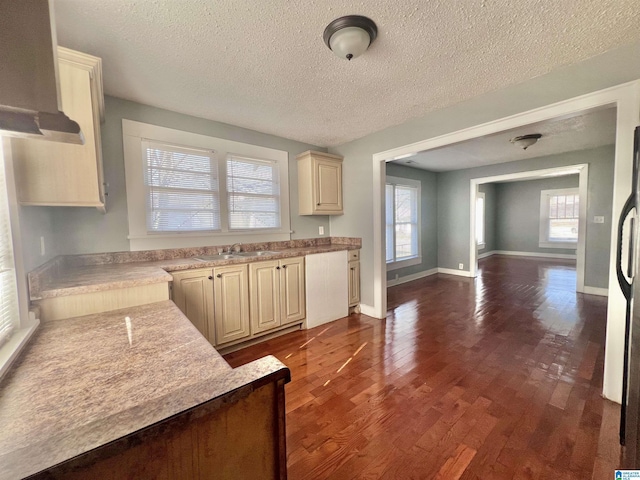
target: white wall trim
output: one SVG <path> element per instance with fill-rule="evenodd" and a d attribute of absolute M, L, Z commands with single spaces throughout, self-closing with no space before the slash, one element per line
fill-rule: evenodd
<path fill-rule="evenodd" d="M 540 252 L 530 252 L 512 251 L 496 250 L 492 252 L 495 255 L 517 256 L 524 257 L 540 258 L 563 259 L 569 259 L 576 260 L 578 255 L 572 254 L 559 254 Z"/>
<path fill-rule="evenodd" d="M 486 258 L 490 256 L 494 255 L 497 253 L 494 249 L 493 251 L 490 251 L 479 254 L 477 258 L 480 259 Z"/>
<path fill-rule="evenodd" d="M 387 288 L 393 286 L 399 285 L 430 276 L 438 273 L 438 268 L 433 268 L 428 270 L 404 276 L 397 279 L 391 280 L 387 280 Z"/>
<path fill-rule="evenodd" d="M 524 112 L 384 151 L 372 155 L 373 167 L 373 219 L 374 223 L 373 262 L 373 295 L 376 318 L 385 318 L 386 308 L 386 274 L 384 254 L 384 178 L 386 167 L 385 162 L 401 155 L 411 154 L 543 121 L 561 117 L 566 117 L 607 106 L 616 106 L 616 139 L 612 214 L 614 219 L 619 217 L 625 201 L 631 191 L 634 127 L 640 120 L 640 80 L 623 84 L 565 100 Z M 613 221 L 609 268 L 609 298 L 607 316 L 607 331 L 603 393 L 606 398 L 621 403 L 624 329 L 625 323 L 625 300 L 617 284 L 615 260 L 615 247 L 617 243 L 615 223 Z"/>
<path fill-rule="evenodd" d="M 360 313 L 368 316 L 376 318 L 381 318 L 377 316 L 377 309 L 373 306 L 368 305 L 364 304 L 360 304 Z M 387 317 L 386 316 L 386 314 L 385 317 L 381 317 L 383 318 Z"/>
<path fill-rule="evenodd" d="M 608 288 L 604 288 L 596 287 L 585 286 L 583 292 L 581 293 L 600 296 L 608 297 L 609 293 Z"/>
<path fill-rule="evenodd" d="M 445 268 L 438 267 L 438 273 L 452 275 L 466 277 L 474 277 L 474 276 L 470 271 L 464 270 L 460 270 Z"/>

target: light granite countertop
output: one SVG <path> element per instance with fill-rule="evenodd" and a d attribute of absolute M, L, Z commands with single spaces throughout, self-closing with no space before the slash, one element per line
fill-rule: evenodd
<path fill-rule="evenodd" d="M 315 245 L 296 245 L 286 248 L 271 244 L 258 246 L 265 250 L 276 251 L 272 254 L 252 257 L 244 257 L 207 261 L 195 258 L 212 252 L 201 253 L 200 249 L 178 249 L 170 251 L 129 252 L 61 257 L 55 259 L 29 274 L 30 300 L 35 300 L 131 287 L 172 281 L 172 277 L 169 272 L 271 260 L 360 248 L 359 238 L 357 243 L 334 243 Z M 179 257 L 157 259 L 153 256 L 167 255 L 168 252 Z M 257 244 L 245 246 L 255 250 Z"/>
<path fill-rule="evenodd" d="M 36 473 L 113 441 L 129 435 L 133 437 L 144 428 L 197 406 L 204 408 L 216 408 L 230 395 L 269 379 L 289 378 L 288 368 L 271 355 L 233 370 L 170 300 L 139 307 L 44 323 L 0 384 L 0 478 L 20 478 Z M 124 316 L 130 317 L 130 335 Z"/>

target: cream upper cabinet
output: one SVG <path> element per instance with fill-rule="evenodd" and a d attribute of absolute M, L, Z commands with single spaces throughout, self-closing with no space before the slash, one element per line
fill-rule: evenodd
<path fill-rule="evenodd" d="M 349 251 L 349 307 L 356 306 L 360 301 L 360 273 L 359 250 Z"/>
<path fill-rule="evenodd" d="M 213 268 L 214 296 L 214 319 L 216 339 L 216 344 L 219 345 L 250 336 L 250 331 L 248 275 L 248 269 L 246 264 Z"/>
<path fill-rule="evenodd" d="M 299 215 L 343 215 L 342 176 L 342 157 L 326 153 L 311 151 L 307 151 L 297 156 L 298 170 Z"/>
<path fill-rule="evenodd" d="M 214 317 L 213 304 L 213 283 L 212 268 L 207 269 L 199 269 L 176 272 L 172 274 L 173 278 L 172 297 L 173 301 L 200 332 L 212 345 L 216 345 L 215 338 L 215 326 L 213 322 Z"/>
<path fill-rule="evenodd" d="M 304 264 L 304 257 L 297 257 L 276 261 L 268 261 L 252 263 L 249 265 L 250 279 L 250 297 L 251 307 L 250 311 L 252 334 L 256 334 L 291 323 L 302 320 L 306 317 L 305 301 Z"/>
<path fill-rule="evenodd" d="M 11 140 L 16 177 L 18 199 L 21 204 L 28 205 L 96 207 L 104 212 L 105 200 L 100 132 L 100 123 L 104 118 L 104 102 L 102 86 L 102 70 L 101 59 L 58 46 L 59 75 L 60 90 L 63 112 L 80 125 L 85 141 L 84 145 L 67 144 L 42 140 L 32 140 L 15 138 Z"/>

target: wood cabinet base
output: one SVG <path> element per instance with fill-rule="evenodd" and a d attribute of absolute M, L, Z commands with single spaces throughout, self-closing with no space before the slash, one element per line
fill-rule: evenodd
<path fill-rule="evenodd" d="M 136 286 L 127 288 L 93 292 L 35 300 L 31 302 L 40 309 L 40 319 L 44 321 L 70 318 L 148 304 L 169 299 L 169 292 L 168 283 L 164 283 Z"/>
<path fill-rule="evenodd" d="M 204 478 L 227 479 L 287 479 L 286 462 L 284 392 L 284 378 L 263 386 L 236 401 L 232 401 L 209 413 L 202 414 L 198 411 L 206 409 L 206 404 L 155 425 L 38 474 L 34 478 L 78 480 L 92 478 L 105 480 L 134 479 L 187 479 Z"/>

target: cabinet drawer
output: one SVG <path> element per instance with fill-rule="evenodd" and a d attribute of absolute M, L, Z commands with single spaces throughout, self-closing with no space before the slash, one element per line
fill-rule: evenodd
<path fill-rule="evenodd" d="M 351 250 L 349 251 L 348 252 L 348 257 L 349 261 L 356 261 L 360 259 L 360 250 Z"/>

